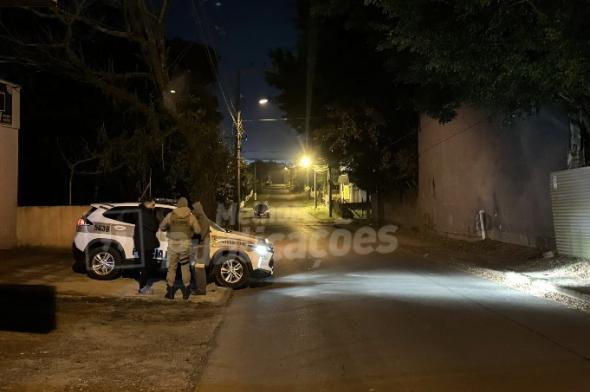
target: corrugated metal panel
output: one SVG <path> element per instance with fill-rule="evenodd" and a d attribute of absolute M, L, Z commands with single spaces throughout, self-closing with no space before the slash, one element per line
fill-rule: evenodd
<path fill-rule="evenodd" d="M 579 257 L 590 257 L 590 167 L 575 169 L 551 173 L 550 182 L 553 216 L 557 251 L 561 254 Z"/>

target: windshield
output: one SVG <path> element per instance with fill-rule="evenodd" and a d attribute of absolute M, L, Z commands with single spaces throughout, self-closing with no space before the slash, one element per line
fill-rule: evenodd
<path fill-rule="evenodd" d="M 228 231 L 224 228 L 220 226 L 214 222 L 210 221 L 210 227 L 218 231 L 225 232 L 227 232 Z"/>

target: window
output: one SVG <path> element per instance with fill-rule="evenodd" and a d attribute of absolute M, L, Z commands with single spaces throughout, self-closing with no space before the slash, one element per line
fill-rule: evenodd
<path fill-rule="evenodd" d="M 130 224 L 136 224 L 137 218 L 139 211 L 138 207 L 115 207 L 102 214 L 107 218 Z"/>

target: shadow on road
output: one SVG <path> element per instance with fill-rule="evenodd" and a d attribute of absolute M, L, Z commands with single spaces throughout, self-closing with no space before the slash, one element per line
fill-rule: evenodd
<path fill-rule="evenodd" d="M 0 330 L 18 332 L 38 333 L 43 334 L 53 331 L 56 327 L 56 294 L 54 286 L 38 285 L 26 285 L 0 284 Z"/>

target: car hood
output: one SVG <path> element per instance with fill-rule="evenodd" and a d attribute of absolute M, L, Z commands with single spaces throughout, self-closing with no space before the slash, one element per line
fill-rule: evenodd
<path fill-rule="evenodd" d="M 262 237 L 261 237 L 241 232 L 226 232 L 220 231 L 212 227 L 211 226 L 210 232 L 211 230 L 211 236 L 219 239 L 223 239 L 234 240 L 252 244 L 266 240 Z"/>

